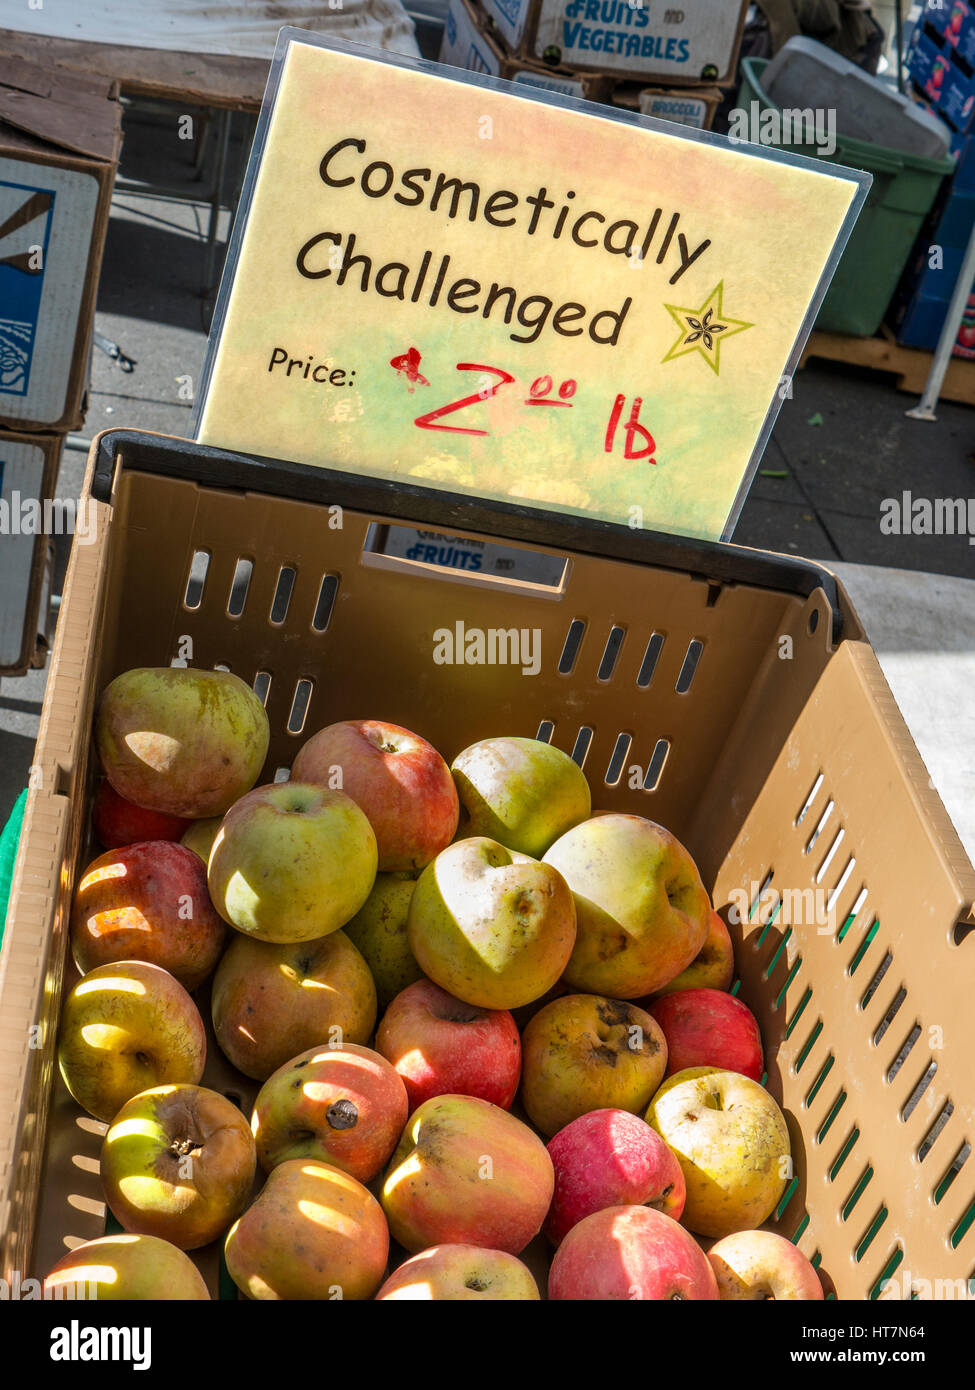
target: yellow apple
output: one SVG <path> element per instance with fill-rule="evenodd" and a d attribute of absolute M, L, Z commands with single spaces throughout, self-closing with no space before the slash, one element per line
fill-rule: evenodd
<path fill-rule="evenodd" d="M 189 1257 L 174 1244 L 152 1235 L 125 1233 L 101 1237 L 78 1245 L 58 1261 L 44 1280 L 44 1298 L 75 1297 L 68 1290 L 84 1291 L 83 1296 L 103 1301 L 160 1301 L 167 1300 L 196 1301 L 209 1300 L 210 1296 L 205 1280 Z"/>

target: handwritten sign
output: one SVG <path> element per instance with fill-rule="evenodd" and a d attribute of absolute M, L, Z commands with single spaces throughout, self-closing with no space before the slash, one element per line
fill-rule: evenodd
<path fill-rule="evenodd" d="M 599 108 L 438 67 L 338 45 L 291 41 L 286 48 L 211 336 L 198 431 L 201 441 L 229 448 L 709 538 L 723 535 L 783 391 L 785 374 L 835 248 L 846 238 L 864 192 L 865 176 L 665 127 L 634 114 L 613 120 Z"/>

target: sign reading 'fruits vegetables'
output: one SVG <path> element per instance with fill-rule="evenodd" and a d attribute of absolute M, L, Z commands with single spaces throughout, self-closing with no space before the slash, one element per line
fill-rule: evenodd
<path fill-rule="evenodd" d="M 804 339 L 869 184 L 869 176 L 464 72 L 283 30 L 210 339 L 197 431 L 204 443 L 564 511 L 713 539 L 729 532 Z"/>

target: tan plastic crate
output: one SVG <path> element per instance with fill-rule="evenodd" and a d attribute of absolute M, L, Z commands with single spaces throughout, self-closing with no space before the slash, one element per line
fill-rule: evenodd
<path fill-rule="evenodd" d="M 689 846 L 720 910 L 766 887 L 766 899 L 733 930 L 742 996 L 757 1013 L 767 1049 L 769 1086 L 788 1116 L 797 1174 L 770 1226 L 797 1240 L 839 1298 L 869 1298 L 897 1263 L 914 1281 L 967 1280 L 975 1274 L 975 1164 L 967 1163 L 975 1116 L 970 1070 L 975 1038 L 971 993 L 975 874 L 935 792 L 842 587 L 818 566 L 743 548 L 690 542 L 302 467 L 241 458 L 195 444 L 118 431 L 95 440 L 87 480 L 98 514 L 98 541 L 72 551 L 38 746 L 0 968 L 0 1222 L 3 1275 L 45 1272 L 70 1244 L 101 1234 L 106 1219 L 96 1164 L 103 1126 L 80 1113 L 56 1076 L 54 1044 L 66 959 L 66 927 L 73 884 L 89 853 L 86 806 L 93 776 L 89 737 L 96 694 L 124 668 L 168 663 L 188 635 L 197 667 L 227 666 L 249 681 L 270 672 L 268 781 L 291 762 L 303 736 L 337 718 L 383 717 L 418 730 L 450 759 L 471 740 L 498 733 L 533 735 L 550 723 L 555 744 L 582 757 L 597 809 L 637 811 L 666 824 Z M 380 527 L 401 522 L 567 557 L 561 585 L 544 589 L 392 559 L 369 548 Z M 542 669 L 532 677 L 516 666 L 435 665 L 431 634 L 460 621 L 468 627 L 539 629 Z M 205 1082 L 248 1102 L 254 1090 L 211 1047 Z M 227 614 L 238 558 L 255 565 L 242 613 Z M 269 621 L 282 566 L 296 571 L 286 619 Z M 628 768 L 647 766 L 669 744 L 655 789 L 631 788 Z M 184 601 L 195 553 L 210 555 L 199 606 Z M 302 734 L 288 729 L 296 687 L 313 683 Z M 701 653 L 688 687 L 687 651 L 693 641 Z M 216 1292 L 216 1249 L 201 1259 Z M 570 632 L 583 633 L 571 663 L 564 652 Z"/>

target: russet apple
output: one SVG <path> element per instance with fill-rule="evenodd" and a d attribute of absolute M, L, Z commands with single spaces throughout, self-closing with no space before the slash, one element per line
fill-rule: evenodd
<path fill-rule="evenodd" d="M 376 833 L 380 871 L 416 871 L 426 866 L 451 840 L 456 830 L 459 811 L 457 795 L 449 768 L 435 748 L 422 737 L 391 723 L 374 720 L 354 720 L 333 724 L 319 731 L 300 749 L 292 768 L 292 778 L 333 788 L 336 784 L 362 808 Z"/>
<path fill-rule="evenodd" d="M 711 1245 L 707 1257 L 716 1276 L 720 1298 L 725 1301 L 823 1301 L 824 1291 L 814 1266 L 792 1242 L 774 1232 L 763 1230 L 748 1230 L 729 1235 Z"/>
<path fill-rule="evenodd" d="M 654 999 L 682 990 L 696 988 L 707 988 L 725 991 L 729 990 L 735 978 L 735 967 L 733 946 L 728 929 L 720 915 L 712 909 L 709 919 L 708 931 L 703 945 L 695 958 L 687 968 L 656 992 Z"/>
<path fill-rule="evenodd" d="M 244 1114 L 219 1092 L 195 1085 L 166 1085 L 147 1090 L 131 1098 L 114 1117 L 103 1142 L 100 1168 L 107 1204 L 126 1231 L 162 1237 L 185 1251 L 198 1248 L 219 1237 L 243 1210 L 251 1194 L 256 1168 L 256 1146 Z"/>
<path fill-rule="evenodd" d="M 138 1093 L 166 1082 L 196 1084 L 202 1077 L 207 1052 L 203 1021 L 190 995 L 176 979 L 161 967 L 144 961 L 121 961 L 93 969 L 71 989 L 62 1006 L 57 1061 L 67 1088 L 77 1103 L 99 1120 L 110 1122 L 125 1102 Z"/>
<path fill-rule="evenodd" d="M 313 941 L 341 928 L 366 902 L 376 877 L 376 840 L 366 816 L 346 794 L 294 781 L 260 786 L 238 800 L 227 813 L 213 843 L 208 864 L 208 884 L 213 903 L 220 915 L 241 933 L 256 940 L 279 943 Z"/>
<path fill-rule="evenodd" d="M 575 939 L 575 907 L 567 885 L 557 870 L 481 836 L 449 845 L 421 874 L 408 912 L 408 936 L 411 949 L 424 974 L 458 999 L 490 1009 L 511 1009 L 531 1002 L 552 987 L 562 974 L 572 952 Z"/>
<path fill-rule="evenodd" d="M 337 1167 L 366 1184 L 385 1166 L 398 1142 L 409 1112 L 405 1085 L 391 1064 L 376 1052 L 350 1042 L 341 1048 L 317 1047 L 296 1056 L 268 1078 L 256 1098 L 251 1123 L 260 1163 L 266 1172 L 290 1159 L 311 1158 Z"/>
<path fill-rule="evenodd" d="M 679 1221 L 685 1201 L 685 1181 L 678 1161 L 659 1135 L 640 1117 L 619 1109 L 600 1109 L 581 1116 L 559 1131 L 547 1145 L 555 1172 L 555 1193 L 545 1225 L 545 1235 L 557 1246 L 572 1227 L 587 1216 L 606 1207 L 640 1205 L 651 1207 Z"/>
<path fill-rule="evenodd" d="M 668 1046 L 668 1075 L 694 1067 L 710 1067 L 739 1072 L 759 1082 L 764 1074 L 762 1041 L 757 1021 L 744 1003 L 727 993 L 713 989 L 697 988 L 666 995 L 651 1004 L 652 1015 L 663 1030 Z"/>
<path fill-rule="evenodd" d="M 100 844 L 107 850 L 138 842 L 158 840 L 178 841 L 192 822 L 184 818 L 170 815 L 138 806 L 119 795 L 108 780 L 103 778 L 99 783 L 92 810 L 93 829 Z"/>
<path fill-rule="evenodd" d="M 374 885 L 364 905 L 343 929 L 366 960 L 375 981 L 379 1008 L 384 1011 L 395 996 L 409 985 L 423 976 L 410 948 L 407 932 L 407 919 L 416 883 L 414 875 L 403 872 L 377 874 Z"/>
<path fill-rule="evenodd" d="M 445 1244 L 426 1249 L 401 1264 L 382 1286 L 376 1296 L 376 1301 L 538 1301 L 540 1297 L 537 1284 L 529 1269 L 511 1253 L 469 1245 Z"/>
<path fill-rule="evenodd" d="M 237 676 L 229 672 L 165 667 L 132 669 L 118 676 L 103 692 L 96 715 L 95 742 L 107 778 L 119 795 L 139 806 L 173 816 L 200 818 L 221 815 L 257 782 L 269 746 L 269 723 L 260 698 Z"/>
<path fill-rule="evenodd" d="M 370 1300 L 382 1282 L 388 1256 L 389 1234 L 380 1204 L 362 1184 L 333 1165 L 295 1158 L 273 1168 L 259 1196 L 227 1233 L 224 1256 L 229 1274 L 243 1294 L 253 1300 Z"/>
<path fill-rule="evenodd" d="M 469 746 L 455 758 L 451 768 L 468 821 L 468 835 L 487 837 L 513 850 L 539 859 L 561 835 L 590 816 L 590 790 L 583 771 L 567 753 L 543 741 L 521 737 L 498 737 L 482 740 Z"/>
<path fill-rule="evenodd" d="M 533 1124 L 550 1137 L 584 1113 L 608 1108 L 642 1112 L 662 1082 L 667 1064 L 667 1048 L 662 1029 L 649 1014 L 629 1002 L 586 994 L 572 994 L 554 1000 L 532 1018 L 523 1033 L 522 1103 Z"/>
<path fill-rule="evenodd" d="M 190 1258 L 174 1244 L 152 1235 L 125 1233 L 105 1236 L 79 1244 L 57 1262 L 44 1280 L 44 1298 L 64 1297 L 64 1290 L 85 1288 L 85 1297 L 95 1297 L 99 1301 L 202 1301 L 211 1299 L 206 1282 Z"/>
<path fill-rule="evenodd" d="M 708 1259 L 690 1234 L 671 1218 L 647 1206 L 627 1205 L 606 1208 L 584 1218 L 570 1229 L 553 1257 L 548 1284 L 548 1299 L 555 1301 L 680 1301 L 688 1300 L 717 1301 L 717 1285 Z"/>
<path fill-rule="evenodd" d="M 343 932 L 339 931 L 314 941 L 285 944 L 264 943 L 235 934 L 214 975 L 211 1004 L 213 1026 L 220 1048 L 235 1067 L 249 1077 L 263 1081 L 292 1058 L 314 1047 L 368 1043 L 375 1026 L 377 1008 L 374 983 L 365 961 Z"/>
<path fill-rule="evenodd" d="M 513 1018 L 509 1011 L 484 1009 L 457 999 L 427 979 L 420 979 L 397 995 L 382 1018 L 376 1036 L 376 1049 L 394 1065 L 405 1085 L 411 1111 L 433 1096 L 450 1093 L 477 1096 L 507 1110 L 516 1096 L 521 1070 L 521 1040 Z"/>
<path fill-rule="evenodd" d="M 223 949 L 228 929 L 213 907 L 207 889 L 206 871 L 198 857 L 185 847 L 162 839 L 126 845 L 107 852 L 91 863 L 80 878 L 74 897 L 70 927 L 72 952 L 82 974 L 102 965 L 121 960 L 144 960 L 168 970 L 191 992 L 213 971 Z"/>
<path fill-rule="evenodd" d="M 682 1223 L 700 1236 L 721 1237 L 760 1226 L 776 1208 L 792 1172 L 789 1133 L 782 1113 L 772 1096 L 753 1079 L 736 1072 L 698 1066 L 678 1073 L 666 1080 L 652 1100 L 645 1117 L 675 1153 L 683 1171 L 687 1190 Z"/>
<path fill-rule="evenodd" d="M 393 1238 L 414 1254 L 433 1245 L 470 1244 L 518 1255 L 541 1229 L 555 1186 L 552 1162 L 542 1142 L 525 1124 L 500 1108 L 478 1098 L 447 1094 L 424 1102 L 410 1118 L 390 1162 L 382 1191 L 382 1202 Z"/>
<path fill-rule="evenodd" d="M 711 904 L 691 855 L 669 831 L 649 820 L 635 815 L 613 814 L 594 817 L 564 834 L 546 853 L 543 861 L 560 871 L 574 894 L 577 912 L 577 939 L 563 977 L 572 988 L 624 999 L 636 999 L 659 990 L 691 963 L 706 940 Z"/>

